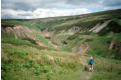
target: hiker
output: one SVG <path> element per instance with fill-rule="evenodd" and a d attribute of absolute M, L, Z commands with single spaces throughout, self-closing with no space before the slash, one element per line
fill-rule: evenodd
<path fill-rule="evenodd" d="M 93 57 L 90 57 L 89 64 L 90 68 L 89 66 L 89 71 L 92 72 L 93 72 L 93 67 L 94 61 Z"/>

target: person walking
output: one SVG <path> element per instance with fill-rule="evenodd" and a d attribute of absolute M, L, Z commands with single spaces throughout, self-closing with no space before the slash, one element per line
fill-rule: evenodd
<path fill-rule="evenodd" d="M 93 67 L 94 61 L 93 57 L 90 57 L 89 64 L 89 71 L 92 72 L 93 72 Z"/>

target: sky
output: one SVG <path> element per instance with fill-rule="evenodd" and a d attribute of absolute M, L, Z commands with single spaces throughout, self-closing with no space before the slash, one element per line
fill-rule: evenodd
<path fill-rule="evenodd" d="M 44 18 L 48 17 L 65 16 L 69 16 L 74 15 L 85 14 L 89 13 L 102 11 L 106 10 L 121 9 L 121 0 L 1 0 L 1 18 L 4 19 L 27 19 Z"/>

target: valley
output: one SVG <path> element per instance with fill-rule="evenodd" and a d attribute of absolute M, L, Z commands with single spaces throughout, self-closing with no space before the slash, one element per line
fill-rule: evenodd
<path fill-rule="evenodd" d="M 23 20 L 19 19 L 5 19 L 1 21 L 1 50 L 2 48 L 1 59 L 2 63 L 1 64 L 2 80 L 120 80 L 121 78 L 121 14 L 120 16 L 121 10 L 119 9 L 115 10 L 112 10 L 100 12 L 86 14 L 73 16 L 53 17 L 48 18 L 32 19 L 28 20 L 24 19 Z M 89 68 L 88 61 L 92 55 L 95 61 L 94 66 L 94 70 L 93 72 L 89 72 Z"/>

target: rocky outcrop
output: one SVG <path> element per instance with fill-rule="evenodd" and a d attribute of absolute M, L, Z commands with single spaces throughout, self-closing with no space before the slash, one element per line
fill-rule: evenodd
<path fill-rule="evenodd" d="M 107 20 L 109 21 L 105 21 L 105 22 L 101 24 L 102 23 L 98 23 L 96 26 L 89 30 L 89 31 L 97 33 L 101 31 L 103 29 L 109 24 L 111 20 Z"/>
<path fill-rule="evenodd" d="M 115 41 L 113 40 L 112 40 L 109 46 L 109 50 L 112 50 L 113 49 L 115 45 Z"/>
<path fill-rule="evenodd" d="M 114 40 L 113 39 L 110 43 L 110 44 L 108 49 L 111 50 L 117 50 L 120 56 L 121 56 L 121 42 L 118 42 L 118 43 Z"/>
<path fill-rule="evenodd" d="M 39 41 L 38 40 L 34 42 L 40 46 L 46 47 L 45 46 L 45 45 Z"/>
<path fill-rule="evenodd" d="M 16 25 L 14 27 L 8 26 L 6 27 L 2 26 L 1 28 L 1 32 L 3 36 L 12 37 L 18 39 L 22 39 L 29 38 L 35 40 L 35 37 L 34 32 L 36 31 L 25 26 L 20 25 Z"/>
<path fill-rule="evenodd" d="M 121 57 L 121 41 L 119 45 L 119 51 Z"/>
<path fill-rule="evenodd" d="M 42 43 L 38 40 L 36 38 L 37 31 L 34 30 L 22 25 L 15 25 L 11 27 L 12 26 L 3 26 L 2 24 L 1 30 L 2 36 L 9 37 L 10 38 L 21 39 L 29 41 L 32 43 L 36 44 L 40 46 L 44 46 L 46 45 Z M 38 32 L 38 34 L 39 34 L 39 33 Z"/>
<path fill-rule="evenodd" d="M 74 47 L 72 48 L 72 52 L 78 52 L 79 54 L 83 54 L 89 49 L 89 45 L 87 44 L 81 44 L 80 47 Z"/>
<path fill-rule="evenodd" d="M 41 35 L 44 37 L 48 37 L 52 34 L 49 32 L 41 32 Z"/>

